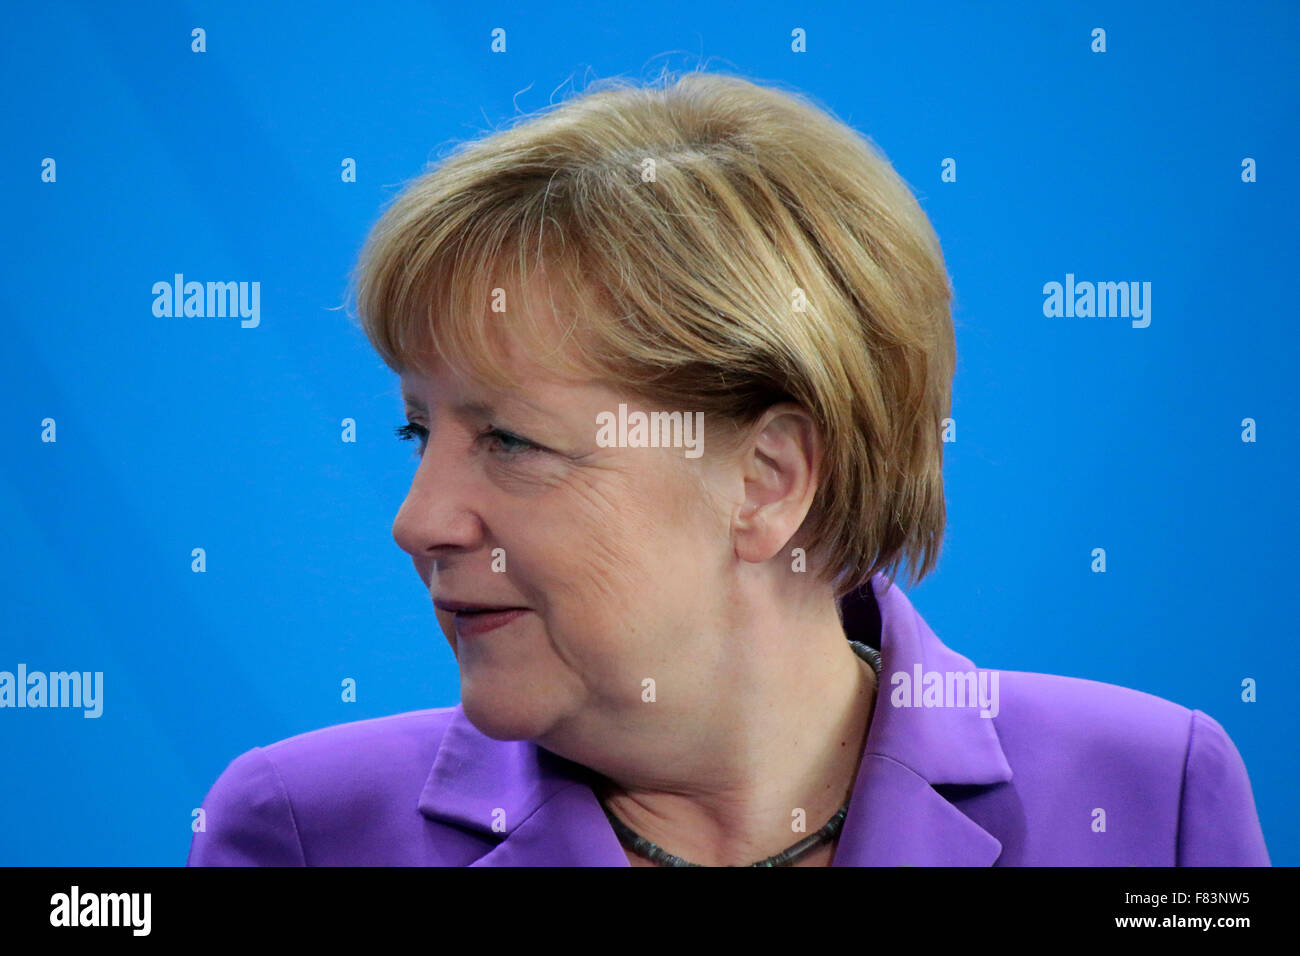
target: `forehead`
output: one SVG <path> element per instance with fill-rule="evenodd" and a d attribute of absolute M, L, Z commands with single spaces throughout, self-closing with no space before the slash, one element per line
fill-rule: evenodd
<path fill-rule="evenodd" d="M 527 382 L 527 386 L 503 390 L 456 376 L 444 365 L 428 372 L 412 371 L 401 375 L 401 396 L 407 407 L 428 414 L 431 407 L 445 405 L 448 411 L 458 416 L 489 417 L 503 411 L 523 412 L 533 415 L 555 417 L 577 408 L 608 404 L 613 393 L 594 383 L 543 375 L 539 372 L 530 374 L 521 380 Z"/>
<path fill-rule="evenodd" d="M 485 413 L 498 409 L 526 410 L 551 415 L 569 408 L 607 400 L 623 389 L 608 379 L 608 372 L 589 363 L 573 297 L 565 282 L 547 284 L 545 269 L 533 273 L 524 287 L 510 286 L 511 317 L 489 312 L 471 334 L 451 334 L 446 343 L 450 350 L 445 356 L 437 346 L 427 342 L 420 354 L 407 356 L 409 364 L 401 374 L 402 396 L 408 407 L 426 411 L 433 405 L 445 405 L 454 410 Z"/>

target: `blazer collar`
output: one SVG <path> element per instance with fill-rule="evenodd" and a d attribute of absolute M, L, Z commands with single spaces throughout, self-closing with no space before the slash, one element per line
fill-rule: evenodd
<path fill-rule="evenodd" d="M 853 795 L 835 855 L 835 866 L 894 865 L 991 865 L 1001 853 L 1001 843 L 935 787 L 950 784 L 982 788 L 1007 782 L 1012 776 L 992 719 L 981 717 L 978 707 L 897 707 L 892 704 L 892 675 L 937 672 L 975 672 L 972 662 L 943 645 L 896 585 L 880 572 L 858 598 L 879 606 L 882 678 Z M 627 859 L 592 789 L 593 773 L 528 741 L 498 741 L 483 735 L 456 705 L 417 805 L 423 816 L 502 839 L 472 866 L 627 866 Z M 875 645 L 875 634 L 850 630 L 850 615 L 845 616 L 848 637 Z"/>

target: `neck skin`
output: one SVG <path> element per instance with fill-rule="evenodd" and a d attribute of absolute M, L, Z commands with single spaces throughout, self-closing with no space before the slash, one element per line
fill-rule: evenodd
<path fill-rule="evenodd" d="M 779 853 L 824 826 L 852 794 L 865 744 L 877 690 L 874 671 L 849 645 L 832 593 L 819 590 L 814 598 L 788 593 L 778 586 L 726 603 L 748 610 L 741 621 L 733 612 L 712 660 L 695 662 L 692 699 L 686 704 L 642 704 L 634 716 L 608 717 L 584 727 L 565 726 L 538 743 L 601 774 L 596 791 L 609 810 L 637 834 L 685 860 L 705 866 L 746 866 Z M 793 865 L 829 865 L 834 852 L 829 840 Z M 794 829 L 796 807 L 803 809 L 803 830 Z"/>

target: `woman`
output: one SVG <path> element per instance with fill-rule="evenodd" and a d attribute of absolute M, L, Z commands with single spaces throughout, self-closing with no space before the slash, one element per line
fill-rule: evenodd
<path fill-rule="evenodd" d="M 398 434 L 418 441 L 419 463 L 392 530 L 428 592 L 461 674 L 461 704 L 323 729 L 242 754 L 211 788 L 190 864 L 670 865 L 1071 864 L 1151 865 L 1268 864 L 1245 767 L 1225 731 L 1205 714 L 1132 690 L 1066 677 L 982 670 L 938 641 L 892 579 L 905 560 L 917 581 L 934 569 L 945 523 L 941 429 L 949 411 L 955 356 L 949 285 L 937 237 L 907 187 L 868 141 L 802 98 L 723 75 L 691 74 L 659 91 L 612 84 L 462 148 L 404 191 L 374 228 L 358 265 L 359 315 L 372 345 L 400 376 L 408 421 Z"/>

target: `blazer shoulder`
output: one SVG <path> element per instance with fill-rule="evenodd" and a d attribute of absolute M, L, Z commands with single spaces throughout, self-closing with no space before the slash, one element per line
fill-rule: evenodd
<path fill-rule="evenodd" d="M 1025 672 L 1000 672 L 1000 714 L 994 723 L 1014 774 L 1042 776 L 1033 786 L 1098 789 L 1100 780 L 1114 784 L 1117 804 L 1123 798 L 1130 811 L 1150 814 L 1149 829 L 1169 827 L 1173 865 L 1269 865 L 1247 770 L 1237 748 L 1223 727 L 1206 713 L 1139 690 L 1086 679 Z"/>
<path fill-rule="evenodd" d="M 996 722 L 999 735 L 1021 728 L 1031 730 L 1036 737 L 1088 752 L 1123 750 L 1141 759 L 1158 759 L 1183 764 L 1190 731 L 1193 710 L 1166 699 L 1135 689 L 1087 679 L 1030 672 L 1001 671 L 1000 711 L 1003 719 Z"/>
<path fill-rule="evenodd" d="M 313 730 L 246 751 L 232 760 L 213 784 L 203 802 L 203 829 L 193 834 L 187 865 L 252 865 L 301 866 L 310 863 L 307 848 L 321 819 L 354 818 L 379 822 L 400 806 L 414 807 L 455 707 L 444 707 L 371 718 Z"/>
<path fill-rule="evenodd" d="M 1178 866 L 1246 865 L 1269 867 L 1270 863 L 1246 767 L 1237 748 L 1219 723 L 1200 710 L 1194 710 L 1192 718 L 1180 813 L 1178 841 Z"/>
<path fill-rule="evenodd" d="M 397 766 L 423 763 L 425 775 L 457 707 L 452 706 L 407 712 L 328 726 L 289 737 L 260 748 L 286 775 L 326 774 L 348 767 L 354 772 L 359 768 L 388 775 Z"/>

